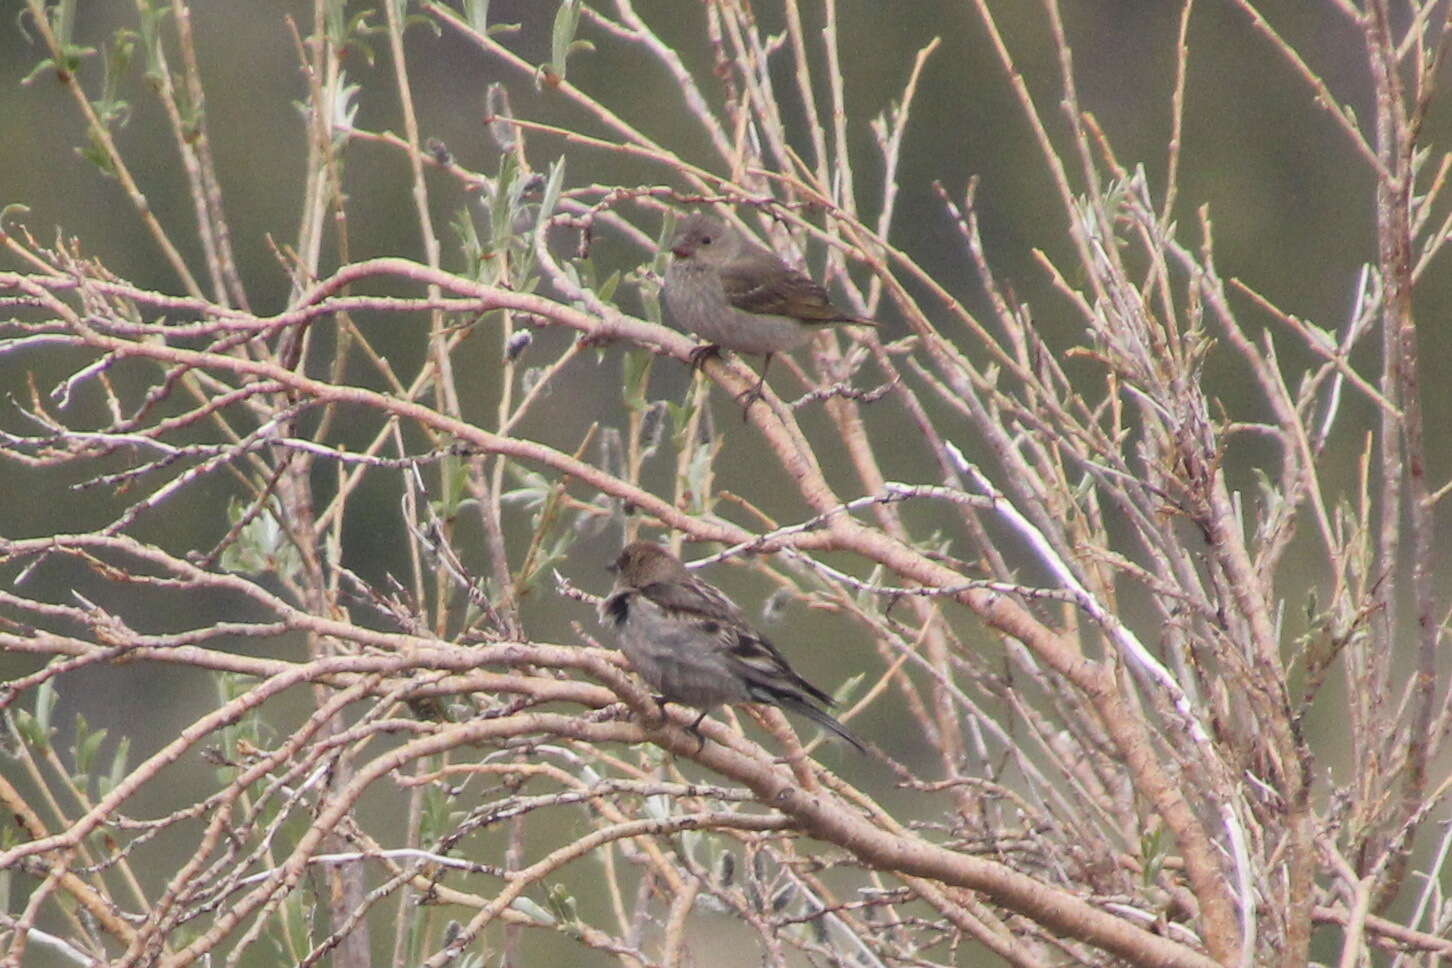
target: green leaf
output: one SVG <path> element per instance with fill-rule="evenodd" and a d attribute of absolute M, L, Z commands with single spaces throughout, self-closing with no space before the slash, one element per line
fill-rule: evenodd
<path fill-rule="evenodd" d="M 94 164 L 105 177 L 114 178 L 117 174 L 112 157 L 101 143 L 95 131 L 91 130 L 88 134 L 89 142 L 86 146 L 77 149 L 82 157 Z"/>
<path fill-rule="evenodd" d="M 219 563 L 223 569 L 243 574 L 290 576 L 295 575 L 301 566 L 300 556 L 274 514 L 271 505 L 259 510 L 241 529 L 232 543 L 222 553 Z M 228 520 L 235 525 L 248 513 L 249 506 L 233 498 L 228 507 Z"/>
<path fill-rule="evenodd" d="M 24 709 L 17 709 L 13 716 L 13 723 L 15 731 L 19 736 L 21 742 L 27 746 L 39 747 L 43 745 L 44 732 L 40 730 L 33 714 Z"/>
<path fill-rule="evenodd" d="M 139 35 L 146 60 L 145 75 L 154 81 L 159 81 L 163 75 L 163 42 L 161 36 L 161 27 L 165 19 L 171 12 L 170 7 L 164 4 L 159 6 L 149 0 L 141 0 L 139 15 Z"/>
<path fill-rule="evenodd" d="M 444 458 L 441 464 L 441 483 L 443 492 L 439 502 L 438 512 L 445 520 L 451 520 L 458 515 L 462 502 L 467 496 L 466 485 L 468 477 L 468 465 L 462 458 L 451 455 Z"/>
<path fill-rule="evenodd" d="M 562 185 L 565 169 L 565 159 L 562 157 L 551 165 L 550 172 L 539 208 L 538 216 L 536 221 L 537 231 L 542 231 L 552 215 L 557 204 Z"/>
<path fill-rule="evenodd" d="M 858 607 L 870 615 L 880 615 L 880 596 L 866 588 L 860 588 L 854 596 L 854 600 Z M 881 584 L 885 576 L 885 572 L 880 564 L 873 568 L 864 581 L 867 586 L 877 586 Z"/>
<path fill-rule="evenodd" d="M 513 909 L 547 925 L 552 925 L 556 924 L 556 918 L 537 903 L 526 896 L 518 896 L 510 905 Z"/>
<path fill-rule="evenodd" d="M 495 181 L 495 190 L 489 200 L 490 218 L 490 241 L 496 248 L 513 235 L 512 229 L 514 212 L 512 203 L 518 198 L 518 163 L 513 153 L 501 153 L 499 169 Z"/>
<path fill-rule="evenodd" d="M 63 47 L 72 44 L 74 39 L 74 29 L 77 0 L 60 0 L 48 9 L 51 30 L 58 43 Z"/>
<path fill-rule="evenodd" d="M 437 840 L 455 827 L 461 818 L 460 813 L 452 808 L 450 799 L 443 789 L 431 785 L 426 788 L 420 816 L 419 841 L 426 843 Z"/>
<path fill-rule="evenodd" d="M 832 696 L 834 705 L 845 706 L 849 704 L 849 700 L 857 691 L 865 677 L 865 673 L 859 673 L 848 678 L 833 691 Z"/>
<path fill-rule="evenodd" d="M 549 481 L 537 472 L 521 467 L 515 463 L 507 466 L 509 476 L 520 482 L 520 487 L 504 492 L 501 496 L 502 501 L 521 504 L 527 509 L 533 509 L 541 505 L 550 493 L 551 486 Z"/>
<path fill-rule="evenodd" d="M 488 28 L 489 0 L 464 0 L 464 12 L 466 21 L 473 30 L 482 34 L 487 34 Z"/>
<path fill-rule="evenodd" d="M 1159 829 L 1141 836 L 1141 855 L 1145 860 L 1142 877 L 1142 882 L 1147 885 L 1153 884 L 1156 880 L 1165 860 L 1165 852 L 1164 833 L 1163 829 Z"/>
<path fill-rule="evenodd" d="M 694 394 L 688 393 L 684 403 L 678 404 L 673 401 L 666 401 L 666 407 L 672 423 L 672 438 L 679 446 L 683 441 L 683 436 L 687 431 L 691 417 L 695 410 Z"/>
<path fill-rule="evenodd" d="M 101 795 L 105 795 L 115 789 L 126 776 L 128 769 L 130 738 L 123 736 L 119 740 L 115 751 L 113 755 L 110 772 L 101 785 Z"/>
<path fill-rule="evenodd" d="M 47 680 L 37 689 L 36 703 L 34 715 L 36 724 L 46 737 L 52 734 L 51 721 L 58 695 L 53 680 Z"/>
<path fill-rule="evenodd" d="M 429 29 L 434 35 L 436 39 L 443 36 L 443 26 L 432 18 L 416 12 L 404 18 L 402 22 L 405 30 L 411 25 L 417 25 Z"/>
<path fill-rule="evenodd" d="M 76 725 L 77 738 L 74 747 L 74 756 L 77 773 L 82 776 L 89 775 L 94 759 L 109 732 L 104 728 L 89 733 L 84 718 L 78 715 Z"/>
<path fill-rule="evenodd" d="M 130 114 L 129 104 L 118 96 L 121 81 L 129 69 L 140 34 L 129 30 L 118 30 L 112 37 L 109 45 L 103 53 L 104 75 L 102 95 L 92 102 L 100 122 L 108 127 L 113 123 L 124 125 Z"/>
<path fill-rule="evenodd" d="M 12 219 L 17 220 L 22 219 L 25 215 L 29 214 L 31 210 L 28 206 L 21 203 L 12 203 L 0 208 L 0 234 L 6 231 L 5 227 Z"/>
<path fill-rule="evenodd" d="M 551 68 L 561 81 L 566 77 L 566 64 L 569 56 L 577 47 L 576 34 L 581 13 L 581 0 L 563 0 L 558 9 L 553 23 L 551 39 Z"/>
<path fill-rule="evenodd" d="M 295 962 L 303 960 L 306 956 L 311 932 L 310 920 L 304 892 L 293 891 L 281 904 L 277 917 L 281 934 L 278 939 L 286 951 L 286 960 Z"/>
<path fill-rule="evenodd" d="M 47 58 L 40 61 L 21 81 L 21 85 L 28 85 L 48 69 L 54 69 L 59 75 L 73 75 L 84 58 L 95 55 L 95 48 L 69 45 L 62 45 L 60 59 Z"/>
<path fill-rule="evenodd" d="M 463 205 L 458 208 L 450 223 L 451 227 L 459 241 L 460 247 L 465 259 L 465 267 L 462 274 L 477 281 L 483 281 L 484 248 L 477 231 L 469 206 Z"/>
<path fill-rule="evenodd" d="M 594 288 L 597 296 L 602 302 L 611 302 L 614 294 L 622 278 L 622 276 L 619 270 L 615 270 L 611 274 L 605 281 Z"/>
<path fill-rule="evenodd" d="M 632 411 L 643 410 L 647 404 L 646 391 L 649 376 L 655 356 L 651 352 L 641 349 L 633 349 L 625 352 L 622 356 L 623 378 L 622 396 L 626 407 Z"/>
<path fill-rule="evenodd" d="M 560 922 L 571 924 L 579 923 L 578 905 L 572 894 L 562 884 L 556 883 L 548 887 L 547 898 L 551 907 Z"/>
<path fill-rule="evenodd" d="M 515 577 L 514 586 L 516 597 L 523 597 L 531 591 L 541 576 L 546 573 L 554 564 L 563 560 L 574 538 L 572 529 L 557 530 L 562 502 L 567 481 L 563 478 L 551 485 L 545 498 L 531 522 L 534 538 Z"/>
<path fill-rule="evenodd" d="M 692 454 L 685 470 L 686 483 L 691 497 L 691 506 L 693 513 L 703 513 L 709 509 L 707 501 L 712 490 L 713 471 L 712 464 L 714 447 L 700 446 Z"/>

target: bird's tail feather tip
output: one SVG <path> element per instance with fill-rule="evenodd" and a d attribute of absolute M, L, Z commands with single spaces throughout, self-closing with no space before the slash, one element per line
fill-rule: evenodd
<path fill-rule="evenodd" d="M 808 703 L 798 700 L 792 701 L 788 700 L 781 703 L 784 707 L 794 711 L 820 725 L 847 742 L 863 755 L 868 755 L 868 749 L 864 743 L 841 723 L 829 714 Z"/>

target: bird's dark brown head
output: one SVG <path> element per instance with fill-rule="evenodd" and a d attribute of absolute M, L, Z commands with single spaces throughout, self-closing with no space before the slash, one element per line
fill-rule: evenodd
<path fill-rule="evenodd" d="M 626 546 L 609 568 L 616 573 L 618 584 L 625 587 L 642 588 L 657 582 L 689 580 L 690 575 L 683 563 L 663 546 L 647 541 L 636 541 Z"/>

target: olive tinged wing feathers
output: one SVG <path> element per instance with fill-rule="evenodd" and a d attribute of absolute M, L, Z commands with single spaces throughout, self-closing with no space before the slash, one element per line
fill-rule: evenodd
<path fill-rule="evenodd" d="M 745 253 L 733 263 L 721 266 L 720 275 L 727 300 L 737 309 L 754 314 L 792 317 L 808 324 L 824 324 L 838 322 L 873 325 L 872 321 L 859 318 L 840 309 L 832 303 L 825 289 L 809 277 L 789 266 L 773 254 L 765 251 Z"/>

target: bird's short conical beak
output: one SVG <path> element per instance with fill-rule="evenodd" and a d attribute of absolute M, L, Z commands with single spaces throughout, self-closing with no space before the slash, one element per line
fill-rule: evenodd
<path fill-rule="evenodd" d="M 685 259 L 690 257 L 693 250 L 687 245 L 683 243 L 672 247 L 671 251 L 674 257 L 681 259 Z"/>

